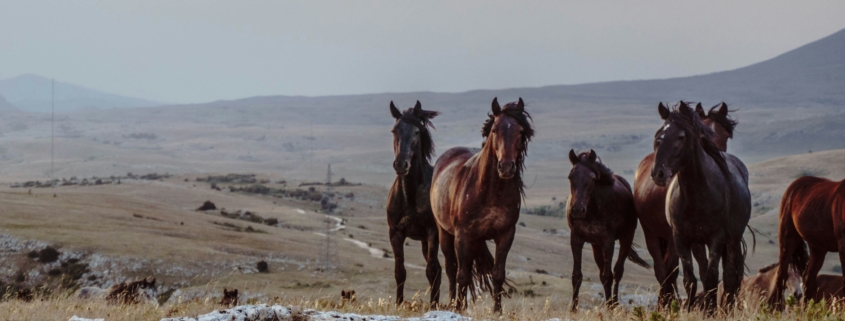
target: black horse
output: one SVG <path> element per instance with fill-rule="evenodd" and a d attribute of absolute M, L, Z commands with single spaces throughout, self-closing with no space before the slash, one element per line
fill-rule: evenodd
<path fill-rule="evenodd" d="M 406 271 L 404 265 L 404 246 L 406 238 L 421 241 L 423 255 L 426 261 L 426 275 L 430 285 L 430 300 L 433 307 L 439 303 L 441 266 L 438 258 L 439 240 L 438 228 L 433 216 L 429 200 L 429 194 L 433 169 L 430 160 L 435 148 L 429 130 L 434 128 L 430 120 L 438 115 L 438 112 L 422 110 L 419 100 L 413 108 L 400 113 L 391 100 L 390 107 L 391 114 L 396 120 L 392 130 L 393 136 L 395 160 L 393 166 L 397 175 L 389 194 L 387 204 L 387 220 L 389 227 L 389 235 L 392 248 L 395 255 L 395 278 L 397 285 L 396 303 L 401 304 L 404 300 L 404 283 L 406 279 Z"/>
<path fill-rule="evenodd" d="M 570 195 L 567 201 L 567 221 L 571 231 L 571 246 L 573 257 L 573 272 L 572 276 L 573 296 L 571 303 L 571 312 L 577 311 L 579 290 L 582 282 L 582 251 L 585 241 L 592 245 L 593 255 L 600 272 L 600 279 L 604 289 L 607 304 L 612 305 L 617 302 L 620 282 L 622 278 L 626 259 L 645 268 L 651 268 L 637 253 L 633 248 L 633 241 L 637 225 L 637 214 L 634 203 L 631 187 L 625 179 L 615 174 L 600 161 L 594 151 L 577 155 L 572 149 L 569 153 L 569 159 L 573 166 L 568 176 L 570 183 Z M 619 240 L 620 251 L 615 266 L 611 269 L 616 240 Z"/>
<path fill-rule="evenodd" d="M 745 255 L 743 232 L 750 218 L 751 203 L 748 187 L 748 170 L 736 156 L 721 152 L 712 139 L 716 133 L 702 123 L 698 114 L 684 102 L 680 102 L 675 110 L 671 111 L 662 105 L 658 107 L 661 118 L 665 121 L 661 133 L 655 138 L 656 154 L 651 176 L 658 186 L 669 186 L 666 202 L 666 215 L 672 230 L 675 247 L 683 265 L 684 283 L 687 294 L 691 297 L 695 296 L 697 281 L 694 274 L 690 247 L 694 244 L 705 244 L 709 251 L 708 266 L 701 273 L 705 294 L 704 309 L 710 313 L 714 311 L 717 300 L 718 275 L 720 261 L 725 254 L 723 278 L 725 293 L 723 304 L 732 304 L 741 286 Z M 692 309 L 694 300 L 687 300 L 687 309 Z"/>

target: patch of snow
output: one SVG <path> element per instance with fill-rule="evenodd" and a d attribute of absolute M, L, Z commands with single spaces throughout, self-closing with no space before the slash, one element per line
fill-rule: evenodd
<path fill-rule="evenodd" d="M 74 315 L 67 321 L 103 321 L 105 320 L 101 318 L 97 319 L 91 319 L 78 317 Z"/>

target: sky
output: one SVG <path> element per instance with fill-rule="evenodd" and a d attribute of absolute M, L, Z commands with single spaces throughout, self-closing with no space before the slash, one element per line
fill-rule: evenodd
<path fill-rule="evenodd" d="M 419 91 L 457 92 L 469 90 L 677 77 L 729 70 L 765 60 L 845 28 L 845 1 L 750 0 L 746 1 L 388 1 L 248 1 L 184 0 L 107 1 L 88 0 L 26 1 L 0 0 L 0 79 L 31 73 L 112 93 L 170 103 L 195 103 L 264 95 L 305 95 L 310 96 Z"/>

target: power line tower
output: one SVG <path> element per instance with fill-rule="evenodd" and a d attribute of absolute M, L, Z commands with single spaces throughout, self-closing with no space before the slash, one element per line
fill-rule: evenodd
<path fill-rule="evenodd" d="M 325 237 L 323 246 L 321 248 L 321 258 L 324 260 L 322 270 L 327 273 L 339 266 L 338 260 L 337 245 L 335 238 L 335 234 L 342 228 L 341 221 L 337 218 L 327 215 L 325 217 L 325 224 L 326 222 L 324 233 Z M 333 209 L 331 200 L 334 193 L 333 191 L 332 180 L 333 174 L 330 163 L 327 169 L 326 180 L 325 184 L 327 186 L 321 203 L 323 208 L 327 213 L 331 213 Z"/>

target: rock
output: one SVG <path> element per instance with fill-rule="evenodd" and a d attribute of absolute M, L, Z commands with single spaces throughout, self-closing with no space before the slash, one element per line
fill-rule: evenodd
<path fill-rule="evenodd" d="M 215 210 L 217 209 L 214 203 L 209 200 L 206 200 L 198 209 L 197 207 L 197 211 L 204 211 L 211 210 Z"/>

